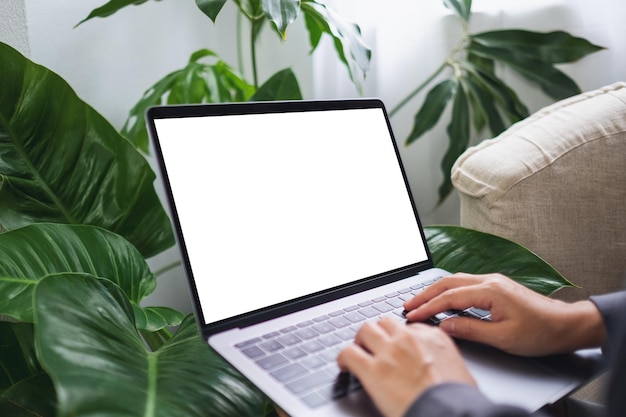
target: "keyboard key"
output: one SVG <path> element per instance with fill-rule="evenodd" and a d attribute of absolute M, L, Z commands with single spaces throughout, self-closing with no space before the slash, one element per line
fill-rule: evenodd
<path fill-rule="evenodd" d="M 305 340 L 313 338 L 319 335 L 314 330 L 310 328 L 305 328 L 300 330 L 299 330 L 294 333 L 296 335 L 300 338 Z"/>
<path fill-rule="evenodd" d="M 290 346 L 296 344 L 302 340 L 299 338 L 294 334 L 287 334 L 277 338 L 276 340 L 285 346 Z"/>
<path fill-rule="evenodd" d="M 261 341 L 261 339 L 257 337 L 252 339 L 251 339 L 235 344 L 235 347 L 240 348 L 244 348 L 248 346 L 253 345 Z"/>
<path fill-rule="evenodd" d="M 394 309 L 394 307 L 387 303 L 377 303 L 379 304 L 374 304 L 373 308 L 377 310 L 381 313 L 389 312 L 390 311 Z"/>
<path fill-rule="evenodd" d="M 318 371 L 301 378 L 286 384 L 286 387 L 295 394 L 299 394 L 331 382 L 335 379 L 335 378 L 324 371 Z"/>
<path fill-rule="evenodd" d="M 294 363 L 284 367 L 271 372 L 272 377 L 273 376 L 278 380 L 283 382 L 305 374 L 309 372 L 304 366 L 298 363 Z"/>
<path fill-rule="evenodd" d="M 348 328 L 342 328 L 334 333 L 334 335 L 344 341 L 349 341 L 353 339 L 356 334 L 352 329 Z"/>
<path fill-rule="evenodd" d="M 314 322 L 321 322 L 325 321 L 329 319 L 329 316 L 327 315 L 322 315 L 324 316 L 320 316 L 313 319 Z"/>
<path fill-rule="evenodd" d="M 275 340 L 269 340 L 269 341 L 259 344 L 260 347 L 267 352 L 274 352 L 283 348 L 284 346 L 277 341 Z"/>
<path fill-rule="evenodd" d="M 264 353 L 259 347 L 255 346 L 250 346 L 252 347 L 245 348 L 241 350 L 246 356 L 252 359 L 265 355 L 265 351 Z"/>
<path fill-rule="evenodd" d="M 366 319 L 365 318 L 365 317 L 357 312 L 353 312 L 345 315 L 344 317 L 352 323 L 358 323 Z"/>
<path fill-rule="evenodd" d="M 279 353 L 272 355 L 260 359 L 255 362 L 264 369 L 268 370 L 269 369 L 275 368 L 281 365 L 288 363 L 288 359 Z"/>
<path fill-rule="evenodd" d="M 379 311 L 372 307 L 366 307 L 358 311 L 359 313 L 368 318 L 376 317 L 376 316 L 380 315 L 380 311 Z"/>
<path fill-rule="evenodd" d="M 333 346 L 337 344 L 341 343 L 341 339 L 331 334 L 326 334 L 328 335 L 324 335 L 317 339 L 320 343 L 327 347 Z"/>
<path fill-rule="evenodd" d="M 279 335 L 279 332 L 273 332 L 266 334 L 262 336 L 264 340 L 265 339 L 272 339 Z"/>
<path fill-rule="evenodd" d="M 284 355 L 289 358 L 293 360 L 295 360 L 303 357 L 307 355 L 307 353 L 303 350 L 298 347 L 294 347 L 296 348 L 289 349 L 283 352 Z"/>
<path fill-rule="evenodd" d="M 387 300 L 387 303 L 391 305 L 394 308 L 398 308 L 403 307 L 404 303 L 404 300 L 400 299 L 402 298 L 396 297 L 398 298 L 394 298 Z"/>
<path fill-rule="evenodd" d="M 322 322 L 314 325 L 313 324 L 312 329 L 313 329 L 320 334 L 323 334 L 331 332 L 335 330 L 330 324 Z"/>
<path fill-rule="evenodd" d="M 352 323 L 350 321 L 343 317 L 337 317 L 328 321 L 328 323 L 338 329 L 341 328 L 345 327 L 350 325 Z"/>
<path fill-rule="evenodd" d="M 323 351 L 319 356 L 328 363 L 336 363 L 337 356 L 339 355 L 339 350 L 337 349 L 328 349 L 330 350 Z"/>
<path fill-rule="evenodd" d="M 310 356 L 302 360 L 301 363 L 308 367 L 310 369 L 315 369 L 325 365 L 326 363 L 325 361 L 317 356 Z"/>
<path fill-rule="evenodd" d="M 324 346 L 318 342 L 314 340 L 306 342 L 299 346 L 300 348 L 309 353 L 312 353 L 320 351 L 324 349 Z"/>
<path fill-rule="evenodd" d="M 480 309 L 473 307 L 469 308 L 463 312 L 475 318 L 487 319 L 490 315 L 490 311 Z"/>
<path fill-rule="evenodd" d="M 303 402 L 312 408 L 316 408 L 331 401 L 330 399 L 326 398 L 315 392 L 310 394 L 309 394 L 301 398 Z"/>
<path fill-rule="evenodd" d="M 295 331 L 293 330 L 297 330 L 297 327 L 295 326 L 291 326 L 284 328 L 279 331 L 282 333 L 289 333 Z"/>

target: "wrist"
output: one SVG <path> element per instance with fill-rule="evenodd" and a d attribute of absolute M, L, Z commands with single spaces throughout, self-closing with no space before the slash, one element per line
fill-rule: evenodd
<path fill-rule="evenodd" d="M 566 353 L 585 348 L 598 347 L 605 343 L 606 333 L 602 315 L 594 303 L 589 300 L 585 300 L 569 304 L 562 303 L 564 318 L 558 322 L 558 329 L 555 335 L 557 338 L 556 353 Z"/>

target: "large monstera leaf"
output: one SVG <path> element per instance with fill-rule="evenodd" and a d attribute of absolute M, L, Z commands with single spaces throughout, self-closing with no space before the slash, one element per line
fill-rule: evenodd
<path fill-rule="evenodd" d="M 39 281 L 50 274 L 65 273 L 87 273 L 108 279 L 119 286 L 133 305 L 143 330 L 155 331 L 167 326 L 178 325 L 182 317 L 179 313 L 167 308 L 139 308 L 140 302 L 155 289 L 156 280 L 144 259 L 134 246 L 118 235 L 93 226 L 48 224 L 35 224 L 0 234 L 0 316 L 9 317 L 16 321 L 33 322 L 32 294 Z"/>
<path fill-rule="evenodd" d="M 0 43 L 0 173 L 0 229 L 10 230 L 37 222 L 96 225 L 122 235 L 137 247 L 144 256 L 152 256 L 173 245 L 174 239 L 169 219 L 161 204 L 153 187 L 155 175 L 145 158 L 101 116 L 78 97 L 66 82 L 53 72 L 28 60 L 9 46 Z"/>
<path fill-rule="evenodd" d="M 425 233 L 435 266 L 453 272 L 462 272 L 478 274 L 495 273 L 502 273 L 530 288 L 544 295 L 550 295 L 562 288 L 575 286 L 564 277 L 549 264 L 531 251 L 512 241 L 491 234 L 456 226 L 429 226 L 425 228 Z"/>
<path fill-rule="evenodd" d="M 40 367 L 35 353 L 33 324 L 29 323 L 16 323 L 0 322 L 0 415 L 4 417 L 54 417 L 56 406 L 56 394 L 49 377 Z"/>
<path fill-rule="evenodd" d="M 262 416 L 266 399 L 229 366 L 216 356 L 201 339 L 191 316 L 184 321 L 173 338 L 155 351 L 148 350 L 136 332 L 132 309 L 123 292 L 111 281 L 98 279 L 87 274 L 71 275 L 60 274 L 47 276 L 39 284 L 35 293 L 35 316 L 36 338 L 42 364 L 53 380 L 58 396 L 58 416 L 121 416 L 130 417 L 213 416 L 217 417 Z"/>

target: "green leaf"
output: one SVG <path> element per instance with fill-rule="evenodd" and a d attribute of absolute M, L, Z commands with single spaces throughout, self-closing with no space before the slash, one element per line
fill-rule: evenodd
<path fill-rule="evenodd" d="M 472 0 L 444 0 L 444 5 L 455 12 L 458 15 L 465 21 L 468 22 L 471 15 L 471 10 Z"/>
<path fill-rule="evenodd" d="M 262 0 L 262 5 L 266 15 L 276 26 L 283 39 L 285 39 L 287 26 L 293 22 L 297 18 L 300 5 L 300 0 Z"/>
<path fill-rule="evenodd" d="M 184 317 L 183 314 L 173 309 L 166 307 L 144 307 L 142 308 L 134 304 L 133 305 L 136 326 L 139 330 L 151 332 L 155 332 L 168 327 L 172 327 L 180 325 Z"/>
<path fill-rule="evenodd" d="M 323 33 L 330 35 L 333 39 L 336 51 L 341 61 L 347 66 L 350 78 L 355 85 L 360 89 L 370 65 L 371 53 L 370 48 L 366 46 L 362 39 L 360 29 L 358 25 L 346 21 L 334 10 L 321 2 L 314 0 L 302 0 L 301 9 L 304 15 L 309 33 L 312 50 L 315 50 Z"/>
<path fill-rule="evenodd" d="M 302 98 L 298 82 L 295 75 L 291 69 L 286 69 L 276 73 L 258 89 L 254 95 L 249 99 L 255 101 L 289 100 L 301 100 Z"/>
<path fill-rule="evenodd" d="M 192 317 L 188 317 L 171 340 L 154 352 L 147 349 L 136 331 L 131 307 L 122 292 L 111 282 L 86 275 L 71 276 L 61 275 L 47 277 L 41 281 L 35 293 L 36 339 L 41 362 L 52 378 L 59 397 L 58 416 L 115 416 L 136 417 L 207 416 L 232 417 L 262 415 L 265 398 L 237 373 L 214 354 L 200 337 Z"/>
<path fill-rule="evenodd" d="M 426 132 L 434 127 L 440 118 L 448 103 L 453 97 L 458 84 L 453 80 L 449 79 L 441 82 L 431 89 L 428 93 L 420 109 L 414 119 L 414 123 L 412 131 L 406 140 L 405 145 L 409 145 L 421 137 Z"/>
<path fill-rule="evenodd" d="M 451 170 L 453 165 L 459 156 L 467 149 L 470 139 L 470 111 L 467 96 L 462 86 L 458 84 L 456 91 L 452 109 L 452 113 L 451 120 L 447 128 L 447 132 L 449 140 L 449 145 L 447 150 L 441 163 L 441 167 L 444 177 L 443 183 L 439 186 L 439 199 L 438 204 L 441 204 L 451 192 L 453 188 L 451 180 Z"/>
<path fill-rule="evenodd" d="M 470 53 L 469 59 L 464 68 L 470 75 L 470 78 L 480 84 L 480 85 L 485 92 L 491 95 L 492 99 L 503 111 L 507 116 L 510 122 L 514 123 L 530 115 L 528 109 L 520 100 L 516 92 L 496 75 L 493 66 L 493 61 L 482 59 Z"/>
<path fill-rule="evenodd" d="M 472 36 L 472 40 L 486 47 L 514 50 L 518 53 L 524 54 L 549 64 L 568 63 L 576 61 L 592 53 L 605 49 L 605 48 L 595 45 L 583 38 L 575 37 L 568 33 L 563 31 L 558 31 L 547 33 L 542 33 L 523 30 L 501 30 L 479 33 Z"/>
<path fill-rule="evenodd" d="M 34 344 L 34 332 L 32 324 L 26 323 L 20 323 L 0 322 L 0 393 L 11 387 L 17 381 L 21 381 L 42 373 L 42 369 L 39 365 L 36 355 Z"/>
<path fill-rule="evenodd" d="M 13 229 L 35 222 L 46 222 L 95 225 L 105 228 L 123 236 L 136 246 L 144 256 L 152 256 L 173 245 L 174 239 L 170 221 L 153 187 L 155 175 L 145 158 L 102 117 L 95 110 L 79 99 L 67 83 L 50 71 L 29 61 L 9 46 L 0 43 L 0 81 L 0 180 L 0 229 Z"/>
<path fill-rule="evenodd" d="M 31 323 L 18 323 L 0 322 L 0 415 L 4 417 L 44 416 L 55 417 L 56 394 L 50 380 L 39 365 L 34 344 L 34 329 Z"/>
<path fill-rule="evenodd" d="M 36 375 L 22 380 L 17 381 L 9 388 L 0 394 L 0 415 L 4 417 L 56 417 L 56 394 L 52 382 L 47 374 L 40 373 Z"/>
<path fill-rule="evenodd" d="M 152 106 L 166 104 L 189 104 L 246 101 L 254 94 L 254 87 L 248 83 L 212 51 L 205 49 L 201 49 L 192 54 L 187 65 L 183 69 L 172 72 L 149 88 L 131 110 L 127 119 L 122 129 L 122 133 L 128 137 L 138 148 L 147 154 L 149 147 L 149 140 L 144 117 L 146 110 Z M 201 60 L 209 60 L 209 62 L 201 62 Z"/>
<path fill-rule="evenodd" d="M 32 291 L 41 279 L 50 274 L 69 272 L 82 272 L 106 278 L 118 284 L 132 301 L 137 304 L 154 290 L 157 281 L 142 256 L 135 247 L 121 237 L 105 230 L 90 226 L 78 226 L 51 224 L 34 224 L 23 228 L 0 234 L 0 314 L 22 321 L 32 322 Z"/>
<path fill-rule="evenodd" d="M 462 81 L 468 89 L 470 95 L 476 99 L 473 101 L 472 110 L 476 113 L 483 114 L 489 126 L 490 131 L 494 137 L 504 131 L 506 127 L 496 106 L 497 101 L 491 94 L 489 87 L 480 79 L 476 72 L 468 71 Z M 481 130 L 477 125 L 477 131 Z"/>
<path fill-rule="evenodd" d="M 540 60 L 510 49 L 489 47 L 480 44 L 476 42 L 472 42 L 469 49 L 472 53 L 482 57 L 502 62 L 531 81 L 536 82 L 545 93 L 556 100 L 559 100 L 580 93 L 580 88 L 572 79 L 549 63 Z"/>
<path fill-rule="evenodd" d="M 199 9 L 205 14 L 215 23 L 217 17 L 219 13 L 222 9 L 227 0 L 196 0 L 196 4 Z"/>
<path fill-rule="evenodd" d="M 496 273 L 502 273 L 538 292 L 545 295 L 549 295 L 564 287 L 576 286 L 565 278 L 549 264 L 532 252 L 516 243 L 506 239 L 493 235 L 465 228 L 453 226 L 429 226 L 425 228 L 425 233 L 435 266 L 453 272 L 463 272 L 477 274 Z"/>
<path fill-rule="evenodd" d="M 109 2 L 102 6 L 95 9 L 84 19 L 75 26 L 77 26 L 93 18 L 98 17 L 107 17 L 115 13 L 121 9 L 131 5 L 140 5 L 147 2 L 149 0 L 110 0 Z"/>
<path fill-rule="evenodd" d="M 242 13 L 252 22 L 256 22 L 265 19 L 265 13 L 262 6 L 261 0 L 234 0 L 237 5 Z"/>

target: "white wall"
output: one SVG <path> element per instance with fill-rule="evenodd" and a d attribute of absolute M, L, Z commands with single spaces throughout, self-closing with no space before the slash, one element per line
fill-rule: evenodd
<path fill-rule="evenodd" d="M 197 8 L 194 0 L 173 0 L 151 1 L 137 7 L 131 6 L 106 19 L 95 19 L 74 28 L 93 9 L 105 4 L 107 0 L 0 0 L 0 40 L 16 47 L 35 61 L 55 71 L 68 81 L 82 98 L 93 106 L 118 128 L 122 126 L 128 111 L 149 85 L 169 72 L 184 66 L 191 52 L 203 47 L 212 49 L 233 66 L 237 66 L 234 9 L 230 1 L 214 26 Z M 365 38 L 374 49 L 372 67 L 365 85 L 365 95 L 381 97 L 390 109 L 438 67 L 460 34 L 457 21 L 443 6 L 441 0 L 331 0 L 336 8 L 348 19 L 360 24 Z M 474 0 L 471 32 L 504 28 L 522 28 L 541 31 L 562 29 L 610 48 L 562 69 L 576 80 L 584 91 L 619 80 L 626 80 L 626 45 L 623 27 L 626 16 L 626 3 L 622 0 L 528 0 L 521 2 L 493 0 Z M 267 28 L 259 49 L 261 80 L 284 67 L 292 67 L 299 78 L 305 98 L 357 97 L 358 93 L 350 83 L 343 65 L 337 62 L 331 42 L 326 40 L 315 55 L 310 58 L 306 32 L 301 19 L 289 28 L 287 42 L 281 42 Z M 419 96 L 392 119 L 419 209 L 426 224 L 458 222 L 458 200 L 453 196 L 440 209 L 434 210 L 437 188 L 441 178 L 439 163 L 446 147 L 445 123 L 407 149 L 402 145 L 423 96 Z M 149 301 L 155 304 L 167 304 L 188 312 L 189 306 L 185 287 L 178 268 L 161 278 L 157 298 Z M 519 90 L 521 97 L 533 111 L 550 102 L 548 98 L 527 87 L 524 80 L 508 72 L 504 77 Z M 155 269 L 176 258 L 175 249 L 151 261 Z"/>
<path fill-rule="evenodd" d="M 23 54 L 28 56 L 30 53 L 28 38 L 27 24 L 25 6 L 25 0 L 3 0 L 0 4 L 0 41 L 4 42 L 12 46 Z"/>

